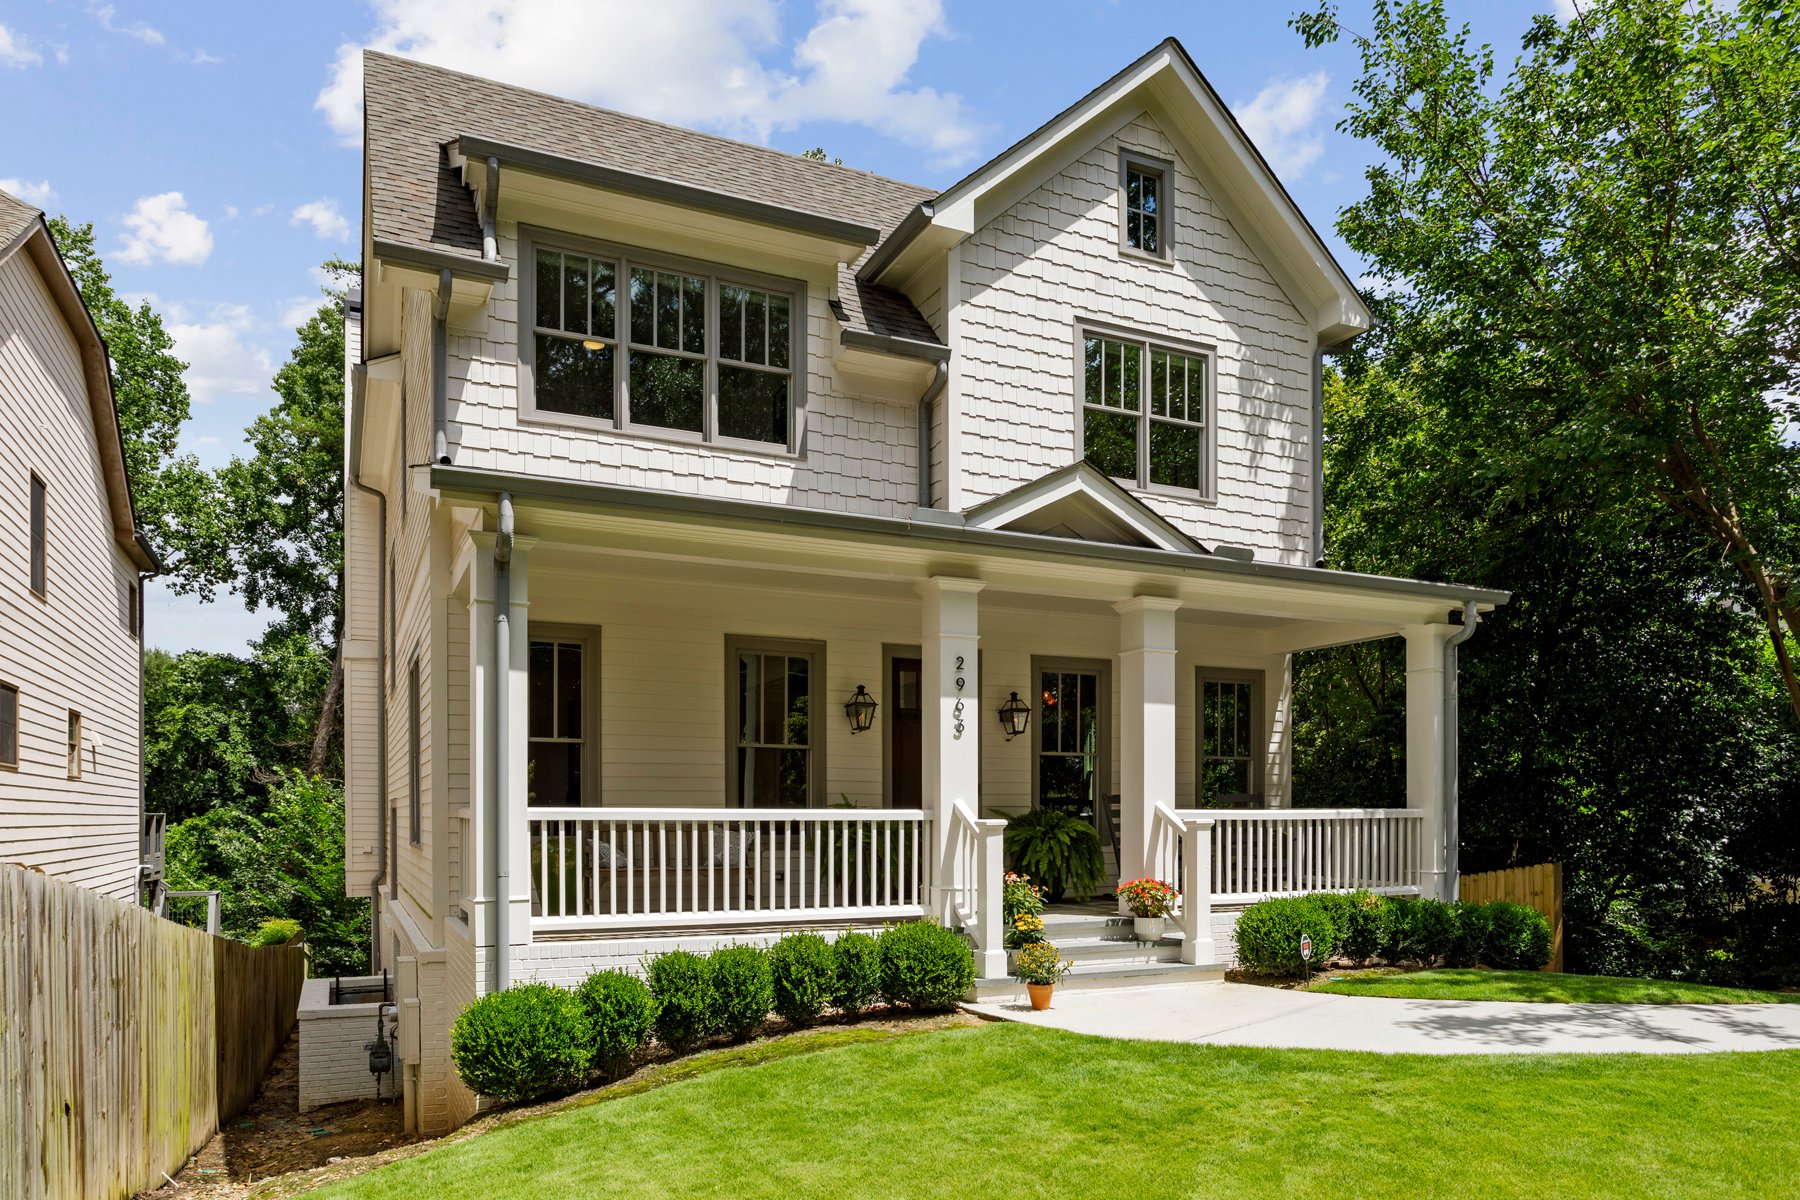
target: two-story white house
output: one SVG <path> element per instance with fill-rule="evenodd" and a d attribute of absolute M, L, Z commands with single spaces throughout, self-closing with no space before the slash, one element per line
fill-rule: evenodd
<path fill-rule="evenodd" d="M 161 847 L 160 816 L 145 825 L 140 770 L 142 579 L 159 568 L 136 523 L 104 345 L 39 210 L 0 191 L 0 863 L 21 864 L 131 903 L 140 899 L 142 851 L 154 872 Z"/>
<path fill-rule="evenodd" d="M 1454 645 L 1505 593 L 1320 570 L 1320 356 L 1371 325 L 1358 292 L 1182 47 L 1169 40 L 947 190 L 923 188 L 374 53 L 365 56 L 364 287 L 350 313 L 347 556 L 348 887 L 376 900 L 379 961 L 398 972 L 408 1121 L 440 1130 L 474 1111 L 447 1058 L 448 1024 L 475 995 L 532 977 L 571 983 L 598 965 L 634 965 L 646 949 L 931 916 L 965 930 L 985 978 L 1005 974 L 998 901 L 1003 817 L 1050 805 L 1097 824 L 1110 872 L 1173 878 L 1187 893 L 1164 969 L 1177 978 L 1224 968 L 1235 908 L 1263 894 L 1352 885 L 1445 896 L 1454 888 Z M 1306 648 L 1398 636 L 1408 645 L 1407 790 L 1388 811 L 1290 809 L 1289 659 Z"/>

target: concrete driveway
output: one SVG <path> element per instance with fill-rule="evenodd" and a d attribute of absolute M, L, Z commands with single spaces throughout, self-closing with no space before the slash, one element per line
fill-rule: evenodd
<path fill-rule="evenodd" d="M 1800 1005 L 1610 1005 L 1453 1001 L 1342 996 L 1219 982 L 1201 982 L 1101 990 L 1058 989 L 1051 1010 L 1033 1012 L 1022 993 L 1015 999 L 966 1005 L 971 1011 L 992 1017 L 1104 1037 L 1249 1046 L 1431 1054 L 1520 1053 L 1683 1053 L 1800 1049 Z"/>

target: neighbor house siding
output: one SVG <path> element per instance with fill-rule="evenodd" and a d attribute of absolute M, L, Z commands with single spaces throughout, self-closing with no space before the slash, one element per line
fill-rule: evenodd
<path fill-rule="evenodd" d="M 383 613 L 379 602 L 385 567 L 380 554 L 380 501 L 354 486 L 354 475 L 347 476 L 345 494 L 345 620 L 344 739 L 346 807 L 345 886 L 348 895 L 365 895 L 379 872 L 381 770 L 378 723 L 382 718 L 386 683 L 381 655 Z M 361 319 L 354 313 L 346 316 L 346 387 L 361 356 Z M 349 473 L 359 448 L 353 448 L 345 470 Z M 351 403 L 366 403 L 364 396 L 352 396 Z"/>
<path fill-rule="evenodd" d="M 0 767 L 0 861 L 20 863 L 128 902 L 138 895 L 140 793 L 139 645 L 127 625 L 128 589 L 138 577 L 115 539 L 80 351 L 41 274 L 22 250 L 0 264 L 0 500 L 0 681 L 19 688 L 19 765 Z M 30 482 L 33 472 L 46 483 L 46 593 L 42 600 L 29 590 Z M 80 711 L 83 735 L 81 778 L 69 779 L 66 745 L 69 710 Z"/>
<path fill-rule="evenodd" d="M 1144 493 L 1145 502 L 1196 538 L 1253 547 L 1262 557 L 1290 563 L 1307 562 L 1312 513 L 1310 451 L 1312 335 L 1307 324 L 1154 122 L 1140 115 L 975 232 L 958 249 L 961 284 L 953 327 L 958 365 L 954 397 L 959 423 L 952 507 L 965 508 L 1063 467 L 1075 459 L 1077 408 L 1076 335 L 1081 318 L 1217 348 L 1216 502 Z M 1118 166 L 1121 147 L 1175 162 L 1173 266 L 1146 261 L 1119 252 Z"/>

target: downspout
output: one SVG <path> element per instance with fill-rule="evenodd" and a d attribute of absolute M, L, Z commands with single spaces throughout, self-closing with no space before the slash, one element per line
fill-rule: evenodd
<path fill-rule="evenodd" d="M 503 990 L 510 986 L 510 936 L 511 932 L 509 775 L 510 697 L 510 560 L 513 547 L 514 517 L 511 493 L 501 492 L 498 497 L 498 530 L 495 542 L 495 681 L 494 685 L 496 802 L 494 823 L 496 862 L 496 990 Z"/>
<path fill-rule="evenodd" d="M 1311 368 L 1313 442 L 1312 465 L 1312 483 L 1313 566 L 1321 568 L 1325 567 L 1324 520 L 1324 485 L 1323 372 L 1324 344 L 1315 346 Z"/>
<path fill-rule="evenodd" d="M 932 508 L 931 441 L 931 419 L 933 404 L 945 390 L 948 376 L 948 360 L 936 360 L 933 379 L 920 398 L 918 406 L 918 507 L 926 509 Z"/>
<path fill-rule="evenodd" d="M 487 174 L 487 183 L 483 198 L 482 215 L 483 259 L 490 262 L 498 260 L 497 229 L 497 211 L 499 184 L 499 163 L 496 157 L 491 156 L 486 160 Z"/>
<path fill-rule="evenodd" d="M 1445 740 L 1443 759 L 1445 775 L 1441 789 L 1445 808 L 1445 854 L 1446 874 L 1449 881 L 1449 900 L 1457 900 L 1459 889 L 1459 761 L 1458 647 L 1472 637 L 1479 623 L 1477 602 L 1466 601 L 1463 626 L 1445 642 L 1444 720 Z"/>
<path fill-rule="evenodd" d="M 379 718 L 377 722 L 379 771 L 378 870 L 370 884 L 371 904 L 371 973 L 381 970 L 381 938 L 379 920 L 381 887 L 387 882 L 389 815 L 387 688 L 387 627 L 383 617 L 386 607 L 387 512 L 388 500 L 386 493 L 361 482 L 359 472 L 347 473 L 350 485 L 362 493 L 374 497 L 378 505 L 379 540 L 377 574 L 378 681 L 382 692 Z M 360 449 L 360 435 L 366 383 L 366 366 L 357 363 L 353 372 L 353 414 L 350 446 L 353 453 Z"/>
<path fill-rule="evenodd" d="M 453 289 L 452 271 L 445 267 L 440 273 L 434 314 L 433 337 L 433 382 L 432 405 L 434 433 L 434 459 L 441 464 L 451 463 L 447 443 L 447 317 Z"/>

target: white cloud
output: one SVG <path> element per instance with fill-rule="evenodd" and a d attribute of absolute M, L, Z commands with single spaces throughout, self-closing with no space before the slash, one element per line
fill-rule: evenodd
<path fill-rule="evenodd" d="M 758 140 L 814 120 L 858 123 L 929 151 L 935 161 L 952 166 L 974 157 L 982 130 L 960 96 L 905 83 L 925 40 L 947 36 L 940 0 L 819 0 L 816 22 L 790 50 L 781 40 L 778 0 L 663 0 L 652 4 L 608 0 L 375 0 L 377 27 L 365 44 L 342 44 L 315 105 L 351 144 L 361 136 L 362 45 L 675 123 L 703 126 Z M 610 56 L 605 70 L 596 69 L 591 56 L 568 53 L 568 46 L 629 45 L 631 54 Z"/>
<path fill-rule="evenodd" d="M 0 178 L 0 191 L 4 191 L 38 208 L 47 208 L 57 199 L 57 194 L 47 179 L 35 182 L 13 178 Z"/>
<path fill-rule="evenodd" d="M 1299 178 L 1323 150 L 1322 136 L 1311 129 L 1320 114 L 1328 79 L 1324 70 L 1290 80 L 1272 80 L 1247 104 L 1236 107 L 1237 118 L 1277 175 L 1289 179 Z"/>
<path fill-rule="evenodd" d="M 0 25 L 0 66 L 14 68 L 23 68 L 41 64 L 43 60 L 41 54 L 21 35 L 15 34 L 4 25 Z"/>
<path fill-rule="evenodd" d="M 189 61 L 196 65 L 211 65 L 220 64 L 225 61 L 222 57 L 211 54 L 202 47 L 193 51 L 190 56 Z"/>
<path fill-rule="evenodd" d="M 118 22 L 116 9 L 111 3 L 92 9 L 95 18 L 105 31 L 128 37 L 148 45 L 161 46 L 166 43 L 166 37 L 159 31 L 141 20 L 124 26 Z"/>
<path fill-rule="evenodd" d="M 291 213 L 290 224 L 307 224 L 311 226 L 315 235 L 322 239 L 340 241 L 348 238 L 350 229 L 348 221 L 341 211 L 335 199 L 322 198 L 299 206 Z"/>
<path fill-rule="evenodd" d="M 270 353 L 252 340 L 258 327 L 247 305 L 219 304 L 197 319 L 181 305 L 168 305 L 163 310 L 176 355 L 190 364 L 184 376 L 194 402 L 207 407 L 227 398 L 262 398 L 268 393 L 275 368 Z"/>
<path fill-rule="evenodd" d="M 1553 10 L 1558 20 L 1564 22 L 1572 21 L 1578 14 L 1576 0 L 1553 0 Z"/>
<path fill-rule="evenodd" d="M 289 329 L 297 329 L 312 317 L 323 304 L 323 298 L 316 296 L 296 296 L 283 301 L 280 318 L 281 325 Z"/>
<path fill-rule="evenodd" d="M 159 261 L 179 265 L 198 265 L 204 263 L 211 253 L 213 243 L 208 223 L 188 210 L 182 192 L 168 192 L 137 199 L 132 212 L 123 219 L 130 232 L 119 256 L 124 262 L 146 265 Z"/>

